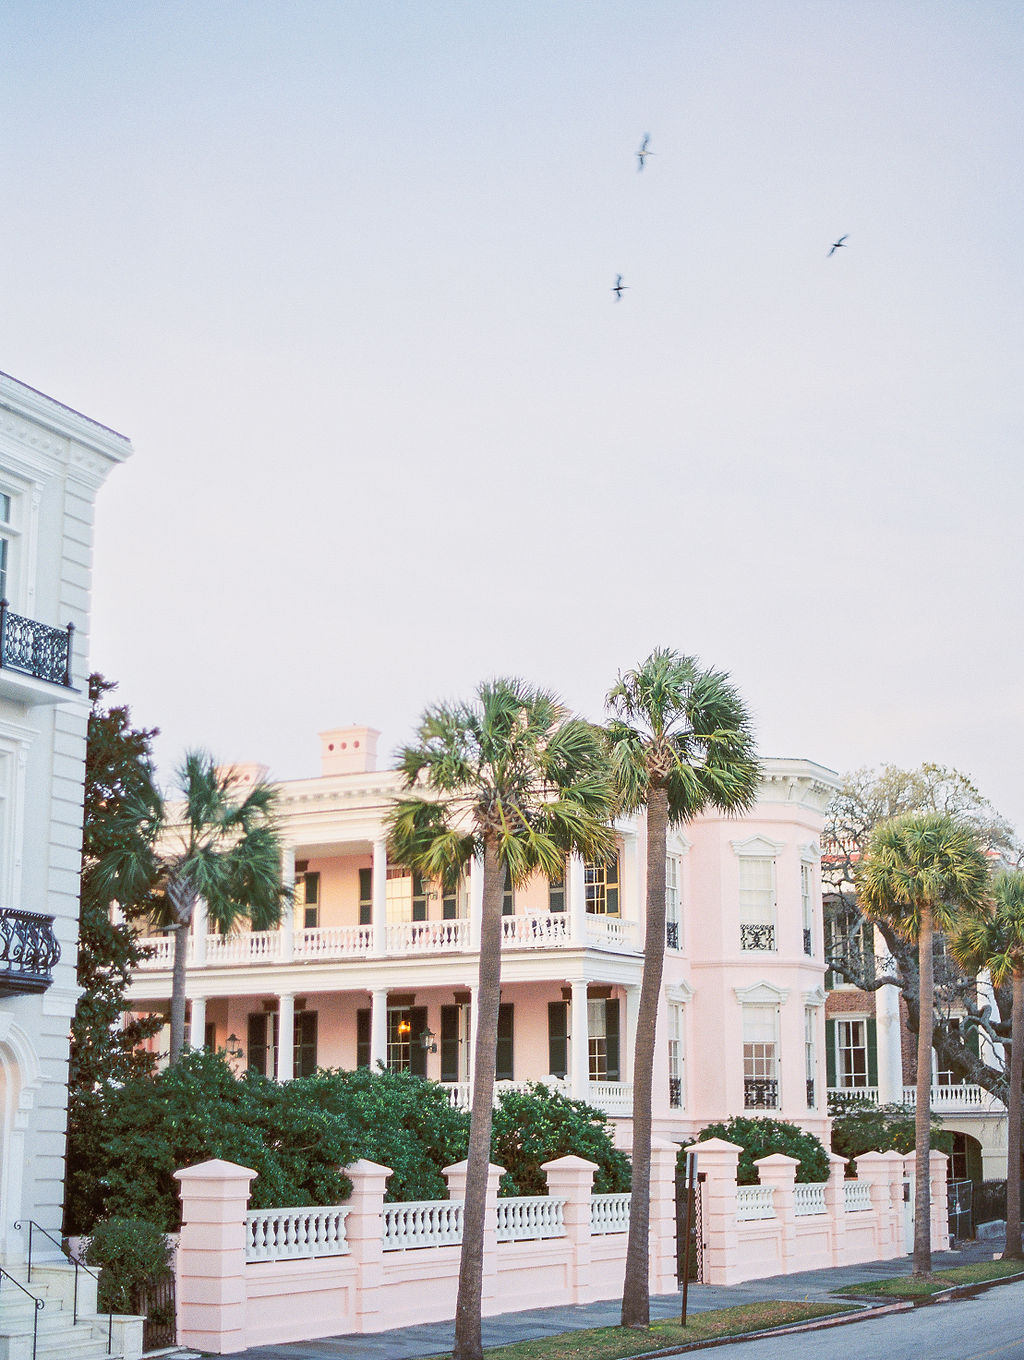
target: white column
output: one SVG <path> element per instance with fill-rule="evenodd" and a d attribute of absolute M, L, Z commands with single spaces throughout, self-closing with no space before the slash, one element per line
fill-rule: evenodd
<path fill-rule="evenodd" d="M 290 993 L 281 993 L 278 998 L 279 1004 L 277 1079 L 282 1082 L 292 1080 L 294 1071 L 294 996 Z"/>
<path fill-rule="evenodd" d="M 281 877 L 283 887 L 288 890 L 289 896 L 283 905 L 280 924 L 279 957 L 284 962 L 290 962 L 294 957 L 294 931 L 295 911 L 294 902 L 291 896 L 295 882 L 295 847 L 287 844 L 281 847 Z"/>
<path fill-rule="evenodd" d="M 382 838 L 375 841 L 373 845 L 372 880 L 372 914 L 373 954 L 382 955 L 386 952 L 386 931 L 387 909 L 386 904 L 387 882 L 387 861 L 386 840 Z"/>
<path fill-rule="evenodd" d="M 625 999 L 624 1032 L 621 1039 L 620 1056 L 620 1067 L 623 1083 L 632 1083 L 634 1076 L 633 1067 L 635 1050 L 636 1032 L 640 993 L 640 986 L 633 985 L 625 988 Z M 659 1024 L 665 1029 L 665 1020 L 659 1017 Z"/>
<path fill-rule="evenodd" d="M 481 856 L 477 855 L 470 861 L 469 918 L 470 948 L 474 951 L 479 951 L 480 945 L 483 902 L 483 861 Z M 475 1028 L 476 1018 L 475 1001 L 472 1016 L 472 1023 Z"/>
<path fill-rule="evenodd" d="M 193 966 L 201 966 L 205 964 L 207 955 L 208 918 L 207 905 L 204 899 L 200 897 L 196 902 L 193 915 L 192 926 L 192 942 L 193 950 L 191 962 Z"/>
<path fill-rule="evenodd" d="M 589 1087 L 589 1042 L 587 992 L 587 983 L 574 981 L 571 985 L 570 1020 L 570 1095 L 576 1099 L 587 1100 Z"/>
<path fill-rule="evenodd" d="M 566 885 L 567 893 L 567 907 L 570 919 L 569 924 L 570 938 L 574 944 L 581 946 L 585 943 L 586 907 L 585 875 L 584 862 L 579 855 L 571 855 L 568 860 Z"/>
<path fill-rule="evenodd" d="M 635 831 L 622 833 L 622 847 L 620 857 L 620 915 L 623 920 L 642 922 L 644 915 L 640 908 L 640 904 L 644 899 L 640 890 L 638 838 Z"/>
<path fill-rule="evenodd" d="M 994 1045 L 983 1030 L 978 1030 L 980 1045 L 979 1049 L 981 1060 L 998 1069 L 1004 1069 L 1006 1065 L 1006 1049 L 1002 1044 Z M 999 1015 L 990 975 L 987 969 L 978 974 L 977 982 L 979 1010 L 990 1006 L 990 1014 L 994 1022 Z"/>
<path fill-rule="evenodd" d="M 371 1042 L 370 1065 L 372 1070 L 378 1070 L 378 1064 L 387 1066 L 387 989 L 373 990 L 371 997 Z"/>
<path fill-rule="evenodd" d="M 199 1049 L 205 1045 L 206 997 L 192 997 L 191 1002 L 190 1020 L 188 1041 L 190 1048 Z"/>
<path fill-rule="evenodd" d="M 899 990 L 896 986 L 884 985 L 875 991 L 878 1093 L 880 1103 L 903 1103 L 903 1084 Z M 875 935 L 875 945 L 876 955 L 886 951 L 887 946 L 877 929 Z"/>
<path fill-rule="evenodd" d="M 479 989 L 478 984 L 471 984 L 470 989 L 470 1017 L 469 1056 L 468 1068 L 469 1074 L 470 1098 L 472 1103 L 472 1094 L 475 1077 L 475 1056 L 479 1011 L 478 999 Z"/>

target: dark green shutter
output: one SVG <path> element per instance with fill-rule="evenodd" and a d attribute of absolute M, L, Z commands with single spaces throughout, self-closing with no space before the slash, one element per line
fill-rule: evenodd
<path fill-rule="evenodd" d="M 319 925 L 319 898 L 320 872 L 306 872 L 303 876 L 304 910 L 304 928 L 309 929 L 316 929 Z"/>
<path fill-rule="evenodd" d="M 216 1051 L 216 1026 L 215 1022 L 207 1022 L 204 1031 L 204 1046 L 211 1051 Z"/>
<path fill-rule="evenodd" d="M 460 1081 L 460 1007 L 456 1005 L 442 1005 L 440 1009 L 440 1081 L 454 1083 Z"/>
<path fill-rule="evenodd" d="M 359 868 L 359 924 L 367 925 L 372 923 L 372 868 Z"/>
<path fill-rule="evenodd" d="M 568 1003 L 564 1001 L 548 1002 L 549 1061 L 548 1068 L 550 1074 L 564 1079 L 568 1073 Z"/>
<path fill-rule="evenodd" d="M 357 1068 L 369 1068 L 371 1063 L 371 1011 L 367 1009 L 358 1009 L 356 1018 L 357 1022 L 356 1064 Z"/>
<path fill-rule="evenodd" d="M 296 1077 L 307 1077 L 313 1074 L 317 1066 L 317 1013 L 310 1011 L 297 1012 L 295 1019 L 293 1055 L 293 1072 Z"/>
<path fill-rule="evenodd" d="M 442 896 L 442 915 L 444 920 L 452 920 L 458 918 L 458 892 L 457 888 L 452 889 L 444 888 Z"/>
<path fill-rule="evenodd" d="M 973 1053 L 975 1057 L 980 1057 L 980 1043 L 979 1030 L 976 1025 L 972 1025 L 963 1036 L 966 1047 Z M 964 1027 L 961 1022 L 961 1029 Z"/>
<path fill-rule="evenodd" d="M 620 912 L 619 905 L 619 858 L 617 854 L 606 864 L 606 914 L 610 916 L 619 916 Z"/>
<path fill-rule="evenodd" d="M 877 1046 L 877 1024 L 875 1018 L 868 1018 L 866 1022 L 867 1070 L 867 1083 L 869 1087 L 877 1087 L 878 1081 Z"/>
<path fill-rule="evenodd" d="M 267 1076 L 267 1044 L 266 1040 L 267 1024 L 267 1017 L 263 1012 L 249 1014 L 248 1019 L 248 1043 L 247 1068 Z"/>
<path fill-rule="evenodd" d="M 427 898 L 423 886 L 422 876 L 414 871 L 412 875 L 412 921 L 425 921 L 427 917 Z"/>
<path fill-rule="evenodd" d="M 553 913 L 563 913 L 565 909 L 565 878 L 549 879 L 549 911 Z"/>
<path fill-rule="evenodd" d="M 507 882 L 503 893 L 502 906 L 502 916 L 509 916 L 515 914 L 515 908 L 514 889 Z"/>
<path fill-rule="evenodd" d="M 620 1020 L 619 1002 L 616 998 L 605 1001 L 606 1047 L 606 1080 L 614 1082 L 620 1081 Z"/>
<path fill-rule="evenodd" d="M 514 1080 L 514 1009 L 512 1003 L 499 1004 L 496 1055 L 495 1080 Z"/>
<path fill-rule="evenodd" d="M 426 1077 L 427 1053 L 422 1044 L 420 1036 L 427 1027 L 427 1007 L 413 1007 L 407 1013 L 410 1025 L 410 1072 L 415 1076 Z"/>
<path fill-rule="evenodd" d="M 828 1088 L 836 1088 L 836 1078 L 836 1021 L 832 1019 L 826 1019 L 825 1027 L 826 1035 L 826 1079 Z"/>

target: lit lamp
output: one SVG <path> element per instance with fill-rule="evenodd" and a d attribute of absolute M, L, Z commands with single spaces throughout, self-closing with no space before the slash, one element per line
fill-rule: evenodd
<path fill-rule="evenodd" d="M 404 1018 L 399 1021 L 397 1028 L 397 1034 L 400 1036 L 405 1037 L 409 1035 L 411 1031 L 411 1026 L 408 1018 Z"/>

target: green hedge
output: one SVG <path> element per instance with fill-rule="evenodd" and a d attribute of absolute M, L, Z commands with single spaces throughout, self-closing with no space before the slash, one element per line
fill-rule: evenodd
<path fill-rule="evenodd" d="M 796 1170 L 796 1182 L 823 1182 L 829 1179 L 829 1162 L 825 1148 L 815 1136 L 788 1122 L 766 1118 L 750 1118 L 737 1116 L 727 1122 L 709 1125 L 697 1135 L 698 1142 L 716 1137 L 738 1145 L 742 1148 L 738 1165 L 738 1183 L 742 1185 L 758 1184 L 759 1179 L 755 1161 L 761 1157 L 779 1153 L 798 1158 L 799 1164 Z M 677 1162 L 682 1166 L 685 1154 L 681 1153 Z"/>

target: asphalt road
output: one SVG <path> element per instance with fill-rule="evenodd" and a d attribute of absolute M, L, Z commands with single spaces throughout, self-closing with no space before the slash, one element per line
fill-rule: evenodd
<path fill-rule="evenodd" d="M 1024 1360 L 1024 1282 L 994 1288 L 981 1295 L 920 1308 L 846 1326 L 728 1345 L 707 1352 L 715 1360 L 840 1360 Z"/>

